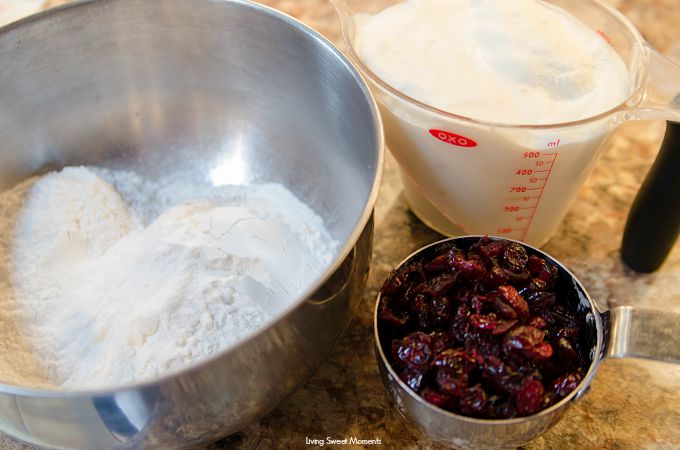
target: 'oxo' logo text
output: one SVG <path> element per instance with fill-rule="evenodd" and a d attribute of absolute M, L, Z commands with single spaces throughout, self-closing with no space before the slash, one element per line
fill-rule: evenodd
<path fill-rule="evenodd" d="M 473 140 L 457 134 L 446 131 L 434 129 L 430 129 L 430 134 L 434 137 L 446 143 L 456 146 L 469 148 L 476 147 L 477 143 Z"/>

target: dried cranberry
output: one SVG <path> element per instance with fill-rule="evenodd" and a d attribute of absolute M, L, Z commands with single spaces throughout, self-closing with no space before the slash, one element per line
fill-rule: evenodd
<path fill-rule="evenodd" d="M 444 296 L 452 289 L 456 282 L 457 278 L 457 273 L 446 273 L 437 276 L 427 282 L 420 284 L 416 289 L 418 292 L 423 293 L 429 296 L 436 297 Z"/>
<path fill-rule="evenodd" d="M 434 297 L 431 301 L 431 319 L 433 323 L 437 326 L 444 326 L 450 323 L 451 313 L 452 308 L 450 300 L 446 297 Z"/>
<path fill-rule="evenodd" d="M 424 282 L 427 278 L 420 265 L 413 263 L 396 269 L 391 272 L 387 280 L 382 286 L 380 291 L 381 295 L 390 294 L 401 294 L 414 284 L 418 284 Z"/>
<path fill-rule="evenodd" d="M 484 280 L 484 285 L 487 289 L 491 290 L 496 288 L 501 285 L 505 284 L 509 281 L 509 277 L 506 272 L 498 266 L 493 266 L 489 271 Z"/>
<path fill-rule="evenodd" d="M 519 272 L 514 272 L 508 269 L 503 269 L 504 274 L 508 277 L 509 282 L 516 284 L 518 286 L 523 286 L 531 279 L 531 275 L 528 270 L 523 270 Z"/>
<path fill-rule="evenodd" d="M 521 245 L 512 241 L 504 248 L 502 256 L 502 262 L 503 266 L 513 272 L 518 273 L 523 271 L 526 267 L 529 256 L 528 256 L 525 248 Z"/>
<path fill-rule="evenodd" d="M 427 298 L 425 295 L 419 294 L 411 301 L 410 307 L 410 311 L 416 319 L 420 327 L 426 328 L 430 328 L 429 319 L 429 309 L 427 304 Z"/>
<path fill-rule="evenodd" d="M 528 317 L 529 311 L 529 307 L 526 301 L 521 297 L 516 289 L 511 286 L 505 285 L 499 287 L 498 291 L 502 299 L 514 309 L 519 317 L 524 318 Z"/>
<path fill-rule="evenodd" d="M 535 317 L 532 317 L 528 320 L 527 325 L 529 325 L 539 329 L 544 330 L 548 325 L 546 321 L 541 317 L 537 316 L 533 316 Z"/>
<path fill-rule="evenodd" d="M 469 333 L 470 327 L 470 320 L 469 322 L 470 310 L 466 304 L 463 304 L 458 307 L 453 321 L 452 332 L 453 337 L 459 342 L 463 342 L 467 337 Z"/>
<path fill-rule="evenodd" d="M 557 332 L 562 337 L 569 339 L 577 337 L 580 333 L 581 326 L 575 314 L 564 306 L 556 303 L 553 308 L 550 309 L 549 314 L 553 322 L 561 332 Z"/>
<path fill-rule="evenodd" d="M 438 255 L 431 261 L 423 264 L 423 268 L 427 271 L 432 272 L 437 272 L 450 271 L 455 268 L 453 261 L 457 259 L 464 259 L 464 253 L 460 250 L 454 247 Z"/>
<path fill-rule="evenodd" d="M 567 339 L 561 337 L 556 340 L 555 346 L 559 364 L 563 369 L 567 369 L 571 364 L 578 356 L 576 352 L 573 348 L 571 344 Z"/>
<path fill-rule="evenodd" d="M 576 342 L 580 333 L 579 328 L 573 324 L 560 328 L 557 332 L 555 337 L 564 338 L 571 342 Z"/>
<path fill-rule="evenodd" d="M 406 367 L 414 369 L 425 368 L 429 363 L 432 357 L 431 342 L 431 338 L 427 334 L 420 332 L 416 332 L 403 338 L 396 346 L 396 350 L 394 354 L 395 359 L 400 362 Z"/>
<path fill-rule="evenodd" d="M 431 348 L 434 355 L 436 355 L 449 348 L 453 347 L 453 339 L 450 333 L 439 331 L 434 332 L 430 333 L 431 343 Z"/>
<path fill-rule="evenodd" d="M 420 394 L 423 399 L 429 403 L 439 407 L 445 407 L 449 402 L 450 398 L 446 395 L 444 393 L 438 392 L 434 390 L 426 388 Z"/>
<path fill-rule="evenodd" d="M 486 381 L 496 392 L 513 393 L 519 389 L 523 380 L 523 375 L 513 368 L 510 364 L 506 364 L 498 358 L 490 355 L 487 360 L 482 372 L 482 376 Z"/>
<path fill-rule="evenodd" d="M 581 383 L 582 379 L 581 375 L 577 373 L 573 374 L 568 374 L 558 378 L 552 383 L 553 390 L 556 396 L 560 398 L 564 398 L 577 388 L 580 383 Z"/>
<path fill-rule="evenodd" d="M 465 304 L 469 301 L 472 294 L 468 288 L 464 286 L 460 286 L 454 294 L 453 298 L 457 303 L 461 303 Z"/>
<path fill-rule="evenodd" d="M 514 326 L 516 325 L 517 321 L 515 320 L 504 320 L 497 318 L 496 314 L 491 313 L 487 315 L 473 314 L 470 317 L 470 322 L 472 326 L 480 330 L 489 332 L 493 335 L 500 335 L 505 333 Z"/>
<path fill-rule="evenodd" d="M 420 391 L 424 378 L 426 372 L 418 370 L 409 370 L 407 369 L 399 374 L 401 380 L 405 382 L 412 390 L 416 392 Z"/>
<path fill-rule="evenodd" d="M 546 282 L 539 278 L 534 277 L 530 279 L 528 283 L 520 294 L 524 296 L 533 292 L 545 291 L 548 287 Z"/>
<path fill-rule="evenodd" d="M 497 337 L 494 335 L 484 331 L 468 333 L 464 343 L 467 351 L 472 351 L 472 349 L 476 349 L 480 354 L 492 356 L 500 356 L 502 352 L 502 348 Z"/>
<path fill-rule="evenodd" d="M 551 292 L 539 291 L 539 292 L 531 292 L 527 298 L 527 302 L 532 312 L 542 311 L 546 309 L 551 307 L 556 301 L 556 295 Z"/>
<path fill-rule="evenodd" d="M 517 416 L 517 410 L 514 405 L 513 405 L 508 401 L 500 403 L 496 406 L 495 414 L 497 418 L 504 419 L 513 418 Z"/>
<path fill-rule="evenodd" d="M 539 380 L 528 378 L 523 383 L 514 395 L 516 408 L 518 413 L 523 416 L 533 414 L 541 409 L 545 390 L 543 385 Z"/>
<path fill-rule="evenodd" d="M 508 304 L 500 297 L 495 297 L 494 300 L 493 306 L 498 315 L 506 319 L 517 319 L 517 313 L 513 307 Z"/>
<path fill-rule="evenodd" d="M 472 326 L 478 329 L 486 331 L 491 331 L 497 328 L 499 322 L 495 314 L 492 313 L 488 315 L 472 314 L 469 319 Z"/>
<path fill-rule="evenodd" d="M 536 361 L 545 360 L 549 358 L 553 355 L 553 349 L 551 345 L 547 342 L 543 341 L 533 347 L 524 350 L 524 354 L 529 360 Z"/>
<path fill-rule="evenodd" d="M 499 322 L 498 326 L 492 331 L 492 335 L 503 335 L 517 324 L 517 320 L 505 320 L 507 321 L 503 321 Z"/>
<path fill-rule="evenodd" d="M 475 294 L 471 294 L 470 299 L 471 308 L 477 313 L 481 313 L 485 306 L 485 305 L 489 300 L 486 295 Z"/>
<path fill-rule="evenodd" d="M 379 316 L 380 320 L 384 322 L 393 327 L 398 328 L 404 327 L 408 322 L 409 318 L 409 314 L 405 311 L 396 309 L 392 304 L 393 302 L 388 298 L 383 298 L 379 310 Z"/>
<path fill-rule="evenodd" d="M 460 251 L 457 246 L 454 242 L 449 240 L 450 241 L 445 241 L 435 244 L 432 248 L 431 255 L 441 255 L 451 251 Z"/>
<path fill-rule="evenodd" d="M 525 350 L 533 347 L 540 343 L 545 338 L 545 332 L 535 327 L 526 325 L 528 326 L 520 326 L 516 327 L 506 334 L 504 341 L 504 346 L 507 351 L 514 350 Z"/>
<path fill-rule="evenodd" d="M 472 280 L 476 280 L 482 278 L 485 274 L 485 269 L 484 265 L 480 260 L 474 259 L 467 259 L 460 257 L 452 260 L 452 265 L 464 279 Z"/>
<path fill-rule="evenodd" d="M 382 286 L 380 292 L 384 296 L 387 294 L 399 293 L 406 282 L 408 275 L 408 268 L 404 267 L 399 267 L 401 268 L 396 269 L 391 273 L 386 281 Z"/>
<path fill-rule="evenodd" d="M 476 355 L 469 353 L 462 349 L 447 349 L 435 356 L 431 364 L 434 367 L 443 367 L 449 369 L 454 372 L 460 374 L 468 374 L 477 368 L 477 362 Z"/>
<path fill-rule="evenodd" d="M 475 416 L 481 415 L 485 408 L 487 403 L 487 393 L 478 385 L 466 389 L 465 393 L 459 400 L 458 404 L 461 412 L 466 415 Z"/>
<path fill-rule="evenodd" d="M 435 379 L 440 391 L 452 396 L 459 397 L 464 395 L 468 380 L 468 376 L 465 374 L 461 374 L 445 367 L 441 367 L 437 369 Z"/>
<path fill-rule="evenodd" d="M 470 249 L 471 252 L 475 252 L 480 255 L 490 260 L 498 257 L 502 255 L 503 251 L 507 245 L 507 241 L 497 240 L 492 240 L 488 238 L 483 238 L 477 243 L 472 245 Z"/>
<path fill-rule="evenodd" d="M 450 322 L 451 314 L 451 301 L 446 297 L 430 297 L 420 294 L 415 297 L 412 306 L 412 311 L 418 323 L 423 329 L 428 330 L 446 325 Z"/>
<path fill-rule="evenodd" d="M 533 276 L 542 280 L 550 287 L 554 286 L 557 276 L 557 272 L 556 268 L 550 264 L 544 259 L 534 255 L 529 257 L 526 266 Z"/>

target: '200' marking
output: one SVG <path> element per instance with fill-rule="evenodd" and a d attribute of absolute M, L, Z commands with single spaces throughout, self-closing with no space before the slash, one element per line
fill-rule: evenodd
<path fill-rule="evenodd" d="M 441 141 L 455 146 L 469 148 L 476 147 L 477 143 L 473 140 L 469 138 L 453 133 L 446 131 L 434 129 L 430 129 L 430 134 Z"/>

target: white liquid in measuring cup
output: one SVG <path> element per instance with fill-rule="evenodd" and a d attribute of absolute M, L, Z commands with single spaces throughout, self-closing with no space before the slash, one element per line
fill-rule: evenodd
<path fill-rule="evenodd" d="M 441 233 L 449 235 L 472 233 L 496 235 L 522 240 L 535 245 L 543 245 L 556 230 L 570 206 L 570 200 L 575 196 L 591 169 L 602 143 L 610 132 L 610 126 L 604 121 L 562 130 L 558 136 L 536 131 L 500 129 L 488 130 L 481 126 L 456 126 L 461 135 L 454 136 L 444 130 L 451 125 L 442 123 L 431 131 L 447 141 L 464 139 L 470 146 L 474 139 L 475 147 L 459 147 L 433 138 L 432 134 L 423 132 L 424 127 L 441 121 L 420 112 L 410 117 L 405 104 L 402 110 L 393 103 L 388 107 L 380 107 L 388 137 L 388 146 L 401 164 L 407 198 L 414 212 L 428 225 Z"/>
<path fill-rule="evenodd" d="M 625 63 L 604 37 L 561 9 L 539 0 L 407 0 L 374 15 L 355 15 L 354 47 L 365 65 L 378 77 L 397 90 L 418 101 L 447 112 L 485 122 L 532 125 L 558 124 L 596 116 L 622 103 L 629 94 L 630 78 Z M 533 129 L 525 127 L 493 126 L 437 114 L 398 97 L 374 83 L 385 123 L 387 143 L 408 178 L 407 195 L 415 212 L 427 223 L 448 235 L 456 232 L 445 224 L 451 221 L 467 232 L 502 235 L 541 245 L 554 233 L 594 161 L 594 156 L 612 129 L 605 119 L 570 127 Z"/>

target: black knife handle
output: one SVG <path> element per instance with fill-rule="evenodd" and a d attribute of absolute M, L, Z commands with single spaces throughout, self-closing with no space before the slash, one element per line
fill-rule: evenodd
<path fill-rule="evenodd" d="M 665 138 L 656 160 L 641 187 L 632 205 L 622 239 L 621 256 L 624 262 L 632 269 L 638 272 L 650 273 L 658 269 L 663 263 L 670 252 L 680 232 L 680 123 L 668 122 Z"/>

